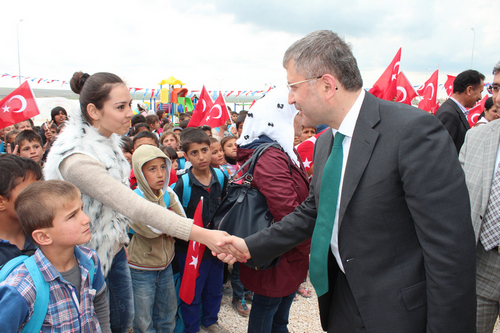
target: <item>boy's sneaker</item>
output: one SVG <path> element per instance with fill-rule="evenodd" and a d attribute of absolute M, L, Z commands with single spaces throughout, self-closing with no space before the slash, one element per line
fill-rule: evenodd
<path fill-rule="evenodd" d="M 249 310 L 244 299 L 242 300 L 234 300 L 233 299 L 232 304 L 234 308 L 240 315 L 244 317 L 248 317 L 250 312 L 250 308 Z"/>
<path fill-rule="evenodd" d="M 203 331 L 203 332 L 214 333 L 230 333 L 229 331 L 222 326 L 217 322 L 208 327 L 204 327 L 203 324 L 201 327 Z"/>
<path fill-rule="evenodd" d="M 253 299 L 253 293 L 248 293 L 246 294 L 245 295 L 245 299 L 246 303 L 252 303 Z"/>

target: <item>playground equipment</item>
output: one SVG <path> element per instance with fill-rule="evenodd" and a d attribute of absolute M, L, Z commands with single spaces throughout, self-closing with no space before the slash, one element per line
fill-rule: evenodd
<path fill-rule="evenodd" d="M 177 113 L 191 111 L 195 108 L 194 107 L 190 98 L 185 96 L 189 93 L 188 88 L 182 88 L 185 83 L 171 76 L 167 79 L 163 80 L 159 83 L 160 87 L 160 101 L 153 104 L 156 107 L 155 110 L 165 110 L 168 114 L 169 119 L 173 121 L 173 118 Z M 180 85 L 180 88 L 175 88 L 175 85 Z M 168 88 L 163 88 L 164 85 L 168 85 Z"/>

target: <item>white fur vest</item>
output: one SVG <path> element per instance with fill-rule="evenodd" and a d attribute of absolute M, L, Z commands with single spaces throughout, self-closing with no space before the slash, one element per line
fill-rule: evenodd
<path fill-rule="evenodd" d="M 103 136 L 91 125 L 85 122 L 79 111 L 71 114 L 69 120 L 61 133 L 50 149 L 46 164 L 43 169 L 45 179 L 63 179 L 59 169 L 60 163 L 67 157 L 76 153 L 81 153 L 94 158 L 104 164 L 110 176 L 129 187 L 130 166 L 125 158 L 119 145 L 121 140 L 119 136 L 113 133 L 109 139 Z M 123 215 L 114 211 L 88 195 L 82 194 L 82 200 L 84 207 L 84 211 L 89 217 L 91 221 L 91 230 L 92 238 L 85 246 L 95 249 L 100 259 L 103 273 L 107 276 L 114 257 L 114 248 L 128 240 L 127 233 L 128 219 Z M 98 183 L 93 185 L 100 186 Z"/>

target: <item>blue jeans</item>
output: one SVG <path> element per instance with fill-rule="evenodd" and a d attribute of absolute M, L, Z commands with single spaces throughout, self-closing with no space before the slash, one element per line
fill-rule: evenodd
<path fill-rule="evenodd" d="M 287 333 L 289 332 L 287 328 L 290 308 L 296 293 L 295 291 L 292 294 L 285 297 L 270 297 L 264 296 L 254 293 L 252 305 L 249 320 L 248 329 L 248 333 Z"/>
<path fill-rule="evenodd" d="M 175 328 L 175 317 L 177 309 L 177 301 L 171 264 L 163 270 L 157 271 L 138 270 L 131 268 L 131 272 L 134 295 L 134 303 L 135 315 L 133 323 L 134 332 L 148 333 L 161 332 L 173 332 Z"/>
<path fill-rule="evenodd" d="M 110 310 L 110 325 L 113 333 L 127 333 L 132 324 L 134 316 L 134 310 L 132 284 L 129 266 L 126 257 L 125 250 L 122 248 L 116 255 L 113 260 L 111 268 L 106 278 L 106 282 L 108 291 Z"/>
<path fill-rule="evenodd" d="M 201 325 L 207 327 L 217 322 L 222 298 L 223 266 L 223 262 L 217 259 L 202 259 L 199 268 L 199 275 L 196 280 L 195 296 L 190 306 L 182 301 L 180 308 L 184 322 L 185 328 L 184 332 L 195 333 L 199 331 L 200 321 L 200 304 L 202 304 L 202 316 Z M 180 253 L 176 253 L 178 260 L 181 280 L 184 270 L 186 258 L 186 254 Z"/>

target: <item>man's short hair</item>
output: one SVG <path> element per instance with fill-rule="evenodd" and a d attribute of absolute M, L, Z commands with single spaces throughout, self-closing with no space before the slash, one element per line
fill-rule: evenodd
<path fill-rule="evenodd" d="M 19 146 L 20 149 L 21 147 L 21 143 L 25 141 L 26 140 L 29 142 L 37 141 L 38 142 L 43 146 L 42 138 L 39 134 L 32 130 L 22 130 L 17 136 L 14 142 L 15 145 Z"/>
<path fill-rule="evenodd" d="M 154 140 L 156 144 L 156 147 L 159 147 L 160 144 L 159 143 L 158 137 L 154 133 L 147 131 L 142 131 L 133 137 L 133 144 L 135 147 L 135 143 L 138 139 L 146 137 Z"/>
<path fill-rule="evenodd" d="M 465 92 L 468 86 L 472 86 L 475 91 L 480 84 L 482 80 L 484 82 L 485 76 L 479 72 L 475 70 L 467 70 L 462 72 L 456 77 L 454 82 L 453 93 L 461 93 Z"/>
<path fill-rule="evenodd" d="M 40 165 L 32 159 L 22 157 L 12 154 L 0 154 L 0 195 L 8 200 L 10 199 L 12 190 L 22 182 L 31 177 L 35 177 L 39 181 L 42 177 L 42 173 Z"/>
<path fill-rule="evenodd" d="M 188 152 L 191 145 L 191 144 L 195 143 L 200 144 L 204 143 L 210 146 L 210 139 L 208 135 L 202 130 L 198 128 L 187 128 L 181 132 L 181 144 L 183 151 L 187 153 Z"/>
<path fill-rule="evenodd" d="M 342 37 L 331 31 L 327 30 L 318 30 L 307 35 L 290 46 L 285 53 L 283 60 L 283 65 L 286 69 L 292 59 L 295 71 L 307 79 L 317 77 L 326 74 L 332 74 L 347 91 L 357 91 L 362 88 L 363 83 L 359 69 L 355 58 L 352 53 L 350 45 L 347 44 Z"/>
<path fill-rule="evenodd" d="M 159 121 L 159 119 L 157 115 L 149 115 L 147 116 L 146 117 L 146 123 L 151 126 L 154 125 L 155 122 Z"/>
<path fill-rule="evenodd" d="M 80 198 L 80 192 L 76 186 L 68 182 L 60 180 L 48 180 L 33 183 L 27 186 L 19 195 L 16 199 L 14 208 L 20 224 L 23 230 L 28 237 L 32 238 L 33 231 L 42 228 L 49 228 L 53 226 L 53 220 L 63 205 L 72 200 Z"/>
<path fill-rule="evenodd" d="M 131 119 L 131 125 L 133 128 L 136 124 L 140 123 L 144 123 L 146 122 L 146 118 L 141 114 L 135 114 Z"/>
<path fill-rule="evenodd" d="M 494 67 L 492 73 L 494 75 L 496 75 L 499 71 L 500 73 L 500 60 Z"/>

